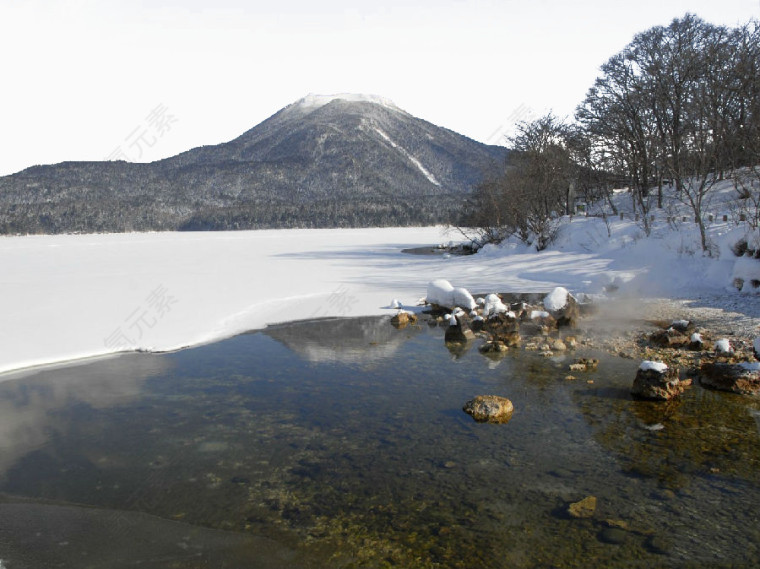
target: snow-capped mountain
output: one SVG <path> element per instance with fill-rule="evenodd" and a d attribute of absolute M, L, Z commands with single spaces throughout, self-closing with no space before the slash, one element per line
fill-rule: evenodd
<path fill-rule="evenodd" d="M 230 142 L 196 148 L 167 159 L 147 164 L 120 162 L 72 162 L 34 167 L 0 179 L 0 232 L 121 231 L 130 230 L 229 229 L 262 227 L 396 225 L 425 224 L 446 221 L 488 169 L 503 163 L 506 150 L 501 147 L 485 145 L 406 113 L 389 100 L 371 95 L 310 95 L 288 106 Z"/>

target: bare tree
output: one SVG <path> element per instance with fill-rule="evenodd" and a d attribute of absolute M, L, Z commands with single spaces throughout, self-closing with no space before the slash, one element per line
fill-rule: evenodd
<path fill-rule="evenodd" d="M 518 123 L 516 135 L 509 139 L 510 152 L 508 162 L 503 172 L 480 185 L 474 192 L 466 224 L 477 227 L 483 239 L 499 241 L 510 235 L 516 235 L 524 242 L 534 244 L 540 251 L 549 245 L 556 235 L 559 217 L 573 210 L 574 202 L 571 190 L 577 177 L 577 167 L 572 158 L 568 142 L 570 130 L 567 124 L 550 113 L 533 121 Z"/>

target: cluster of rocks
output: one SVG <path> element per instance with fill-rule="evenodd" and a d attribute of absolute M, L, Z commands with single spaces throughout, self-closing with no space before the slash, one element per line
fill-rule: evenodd
<path fill-rule="evenodd" d="M 464 354 L 478 337 L 484 340 L 478 349 L 486 358 L 499 359 L 515 348 L 538 351 L 547 356 L 575 349 L 579 341 L 567 332 L 576 327 L 580 318 L 593 310 L 590 304 L 580 302 L 564 288 L 558 287 L 547 295 L 513 295 L 513 299 L 494 293 L 475 299 L 466 289 L 453 287 L 447 280 L 429 282 L 425 303 L 429 325 L 446 327 L 444 341 L 454 356 Z M 507 399 L 492 395 L 484 395 L 467 402 L 462 409 L 479 422 L 504 423 L 508 421 L 513 411 L 512 403 Z M 395 300 L 390 307 L 400 309 L 390 322 L 399 329 L 417 323 L 418 317 L 405 309 Z M 582 359 L 574 364 L 579 372 L 596 369 L 599 361 Z"/>
<path fill-rule="evenodd" d="M 528 295 L 508 301 L 507 296 L 493 293 L 476 300 L 466 289 L 453 287 L 447 280 L 430 282 L 425 302 L 429 326 L 446 326 L 445 341 L 451 353 L 457 356 L 466 352 L 476 338 L 481 338 L 480 353 L 492 359 L 499 359 L 515 348 L 538 351 L 547 356 L 575 349 L 579 342 L 572 332 L 577 326 L 581 317 L 594 311 L 593 304 L 579 301 L 564 288 L 558 287 L 546 296 Z M 760 395 L 760 360 L 760 341 L 760 337 L 749 352 L 744 345 L 739 350 L 726 338 L 714 339 L 709 331 L 697 328 L 690 320 L 678 319 L 659 323 L 659 329 L 646 335 L 642 351 L 645 356 L 633 381 L 630 393 L 637 398 L 665 401 L 680 395 L 697 380 L 704 387 L 748 395 Z M 509 400 L 493 395 L 485 395 L 467 402 L 462 409 L 479 422 L 504 423 L 510 419 L 514 408 Z M 587 372 L 596 370 L 599 363 L 595 358 L 579 358 L 569 365 L 570 372 Z M 390 322 L 400 328 L 419 322 L 417 314 L 402 310 L 398 304 L 399 311 Z"/>
<path fill-rule="evenodd" d="M 760 395 L 760 362 L 754 360 L 760 359 L 760 341 L 756 340 L 751 351 L 742 346 L 737 349 L 728 338 L 713 339 L 709 331 L 696 328 L 693 322 L 686 320 L 675 320 L 669 323 L 658 323 L 661 328 L 647 335 L 645 353 L 658 357 L 642 361 L 631 391 L 637 397 L 656 400 L 668 400 L 678 396 L 697 379 L 703 387 L 746 395 Z"/>
<path fill-rule="evenodd" d="M 573 336 L 560 337 L 560 328 L 575 328 L 584 307 L 564 288 L 557 288 L 541 301 L 532 303 L 524 300 L 507 302 L 504 295 L 493 293 L 476 300 L 466 289 L 452 287 L 446 280 L 432 281 L 428 287 L 428 294 L 425 300 L 431 316 L 431 324 L 446 326 L 445 343 L 468 343 L 480 336 L 486 341 L 479 350 L 485 354 L 504 354 L 511 348 L 523 345 L 528 349 L 534 349 L 562 351 L 574 348 L 577 342 Z"/>

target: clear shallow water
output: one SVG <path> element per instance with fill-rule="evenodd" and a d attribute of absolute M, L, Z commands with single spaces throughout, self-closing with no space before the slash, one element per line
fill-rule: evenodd
<path fill-rule="evenodd" d="M 0 558 L 7 569 L 31 567 L 642 567 L 754 567 L 760 557 L 760 404 L 756 400 L 692 388 L 678 404 L 635 402 L 627 395 L 638 362 L 604 357 L 598 371 L 566 380 L 568 359 L 550 359 L 518 350 L 496 364 L 474 349 L 448 351 L 440 328 L 421 327 L 398 330 L 375 318 L 296 323 L 173 354 L 138 354 L 34 374 L 0 383 Z M 516 413 L 507 425 L 476 424 L 460 410 L 464 402 L 478 394 L 497 394 L 512 398 Z M 590 495 L 598 497 L 593 519 L 569 519 L 566 505 Z"/>

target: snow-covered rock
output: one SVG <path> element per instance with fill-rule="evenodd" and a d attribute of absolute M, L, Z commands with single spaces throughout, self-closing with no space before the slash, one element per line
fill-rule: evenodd
<path fill-rule="evenodd" d="M 446 308 L 460 307 L 469 310 L 476 308 L 477 304 L 471 294 L 464 288 L 456 288 L 452 286 L 450 282 L 444 279 L 438 279 L 428 283 L 426 299 L 428 303 L 437 305 Z"/>
<path fill-rule="evenodd" d="M 558 326 L 575 328 L 580 313 L 577 302 L 565 287 L 555 287 L 544 299 L 543 303 L 545 308 L 556 321 Z"/>
<path fill-rule="evenodd" d="M 544 306 L 550 313 L 558 311 L 566 307 L 568 303 L 568 299 L 570 295 L 569 291 L 563 287 L 556 287 L 545 297 L 543 302 Z"/>
<path fill-rule="evenodd" d="M 691 383 L 691 379 L 680 380 L 678 376 L 678 369 L 669 367 L 663 362 L 644 360 L 640 365 L 633 383 L 631 390 L 632 395 L 639 398 L 664 401 L 680 395 Z"/>
<path fill-rule="evenodd" d="M 667 364 L 661 362 L 645 360 L 640 363 L 639 370 L 644 371 L 648 371 L 652 370 L 661 373 L 665 373 L 668 369 Z"/>
<path fill-rule="evenodd" d="M 734 353 L 734 350 L 730 343 L 730 342 L 726 337 L 715 342 L 715 352 L 720 355 L 728 355 Z"/>
<path fill-rule="evenodd" d="M 483 311 L 484 317 L 488 318 L 501 313 L 509 313 L 509 307 L 504 304 L 499 296 L 493 293 L 486 296 L 483 306 Z"/>

